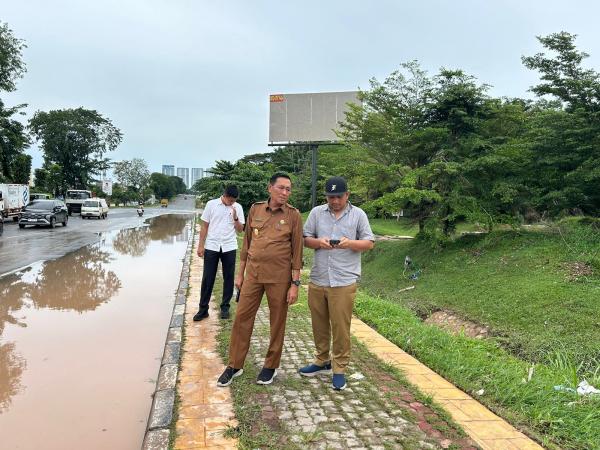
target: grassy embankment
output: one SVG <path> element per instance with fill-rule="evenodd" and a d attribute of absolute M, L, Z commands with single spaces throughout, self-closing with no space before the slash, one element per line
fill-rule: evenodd
<path fill-rule="evenodd" d="M 466 391 L 472 394 L 483 389 L 479 399 L 513 423 L 526 427 L 546 445 L 580 449 L 600 448 L 600 400 L 553 389 L 557 384 L 573 388 L 583 379 L 598 387 L 600 382 L 600 224 L 586 224 L 568 221 L 542 231 L 498 231 L 487 235 L 467 236 L 457 239 L 441 251 L 434 251 L 431 246 L 419 240 L 379 242 L 374 250 L 364 255 L 362 289 L 356 303 L 356 313 L 390 339 Z M 450 335 L 437 327 L 424 324 L 420 318 L 437 309 L 448 309 L 467 319 L 489 326 L 493 336 L 485 341 Z M 405 255 L 409 255 L 422 271 L 418 280 L 409 280 L 403 266 Z M 405 234 L 405 226 L 393 232 L 393 221 L 387 221 L 385 234 Z M 379 234 L 379 224 L 374 220 L 373 229 Z M 415 285 L 413 290 L 398 292 L 403 288 Z"/>

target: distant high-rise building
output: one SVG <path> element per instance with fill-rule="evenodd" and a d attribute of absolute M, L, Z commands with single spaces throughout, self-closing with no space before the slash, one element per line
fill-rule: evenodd
<path fill-rule="evenodd" d="M 198 180 L 204 177 L 204 170 L 201 168 L 192 168 L 191 171 L 191 186 L 193 186 L 197 180 Z"/>
<path fill-rule="evenodd" d="M 190 182 L 189 175 L 189 168 L 182 168 L 178 167 L 177 170 L 177 176 L 181 178 L 184 182 L 185 186 L 189 189 L 190 187 L 189 180 Z"/>
<path fill-rule="evenodd" d="M 174 176 L 175 174 L 175 166 L 173 165 L 162 165 L 162 174 L 169 176 Z"/>

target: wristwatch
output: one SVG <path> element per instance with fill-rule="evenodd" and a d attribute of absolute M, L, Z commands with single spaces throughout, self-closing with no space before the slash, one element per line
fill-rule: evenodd
<path fill-rule="evenodd" d="M 291 283 L 296 286 L 299 287 L 301 285 L 301 281 L 299 280 L 292 280 Z"/>

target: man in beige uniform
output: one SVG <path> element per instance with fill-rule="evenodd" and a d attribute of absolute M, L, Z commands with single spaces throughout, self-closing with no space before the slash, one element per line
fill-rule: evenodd
<path fill-rule="evenodd" d="M 243 245 L 240 255 L 239 273 L 235 281 L 236 286 L 241 289 L 239 302 L 232 330 L 229 351 L 229 363 L 217 382 L 217 386 L 228 386 L 234 378 L 242 374 L 244 362 L 248 351 L 256 314 L 264 293 L 266 293 L 270 314 L 270 342 L 263 368 L 257 379 L 257 384 L 268 384 L 272 383 L 281 359 L 288 306 L 297 301 L 303 248 L 302 223 L 300 212 L 287 203 L 291 190 L 291 180 L 286 174 L 278 173 L 271 177 L 268 188 L 270 196 L 268 201 L 255 203 L 249 211 Z"/>

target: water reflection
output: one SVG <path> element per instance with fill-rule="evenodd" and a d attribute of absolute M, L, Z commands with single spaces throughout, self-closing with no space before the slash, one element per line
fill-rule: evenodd
<path fill-rule="evenodd" d="M 119 231 L 113 241 L 113 248 L 121 254 L 126 255 L 130 255 L 134 257 L 139 257 L 144 255 L 147 247 L 151 240 L 150 236 L 150 232 L 148 228 L 144 227 L 145 228 L 133 229 L 126 229 Z"/>
<path fill-rule="evenodd" d="M 22 374 L 26 366 L 25 360 L 15 352 L 15 343 L 0 344 L 0 414 L 9 407 L 12 397 L 18 393 L 21 389 L 21 384 L 20 382 Z"/>
<path fill-rule="evenodd" d="M 0 415 L 9 408 L 12 398 L 22 390 L 21 381 L 28 362 L 18 353 L 18 343 L 3 340 L 7 326 L 27 327 L 27 319 L 25 313 L 29 308 L 84 312 L 94 310 L 114 297 L 123 285 L 117 274 L 109 268 L 118 257 L 112 248 L 119 253 L 136 257 L 144 255 L 151 241 L 184 241 L 189 235 L 189 216 L 168 215 L 158 217 L 151 221 L 149 227 L 122 230 L 115 234 L 110 232 L 100 243 L 85 247 L 56 260 L 37 263 L 18 272 L 0 278 Z M 146 263 L 158 267 L 157 262 L 150 259 Z"/>
<path fill-rule="evenodd" d="M 159 240 L 163 243 L 170 244 L 177 242 L 187 241 L 189 236 L 189 230 L 186 226 L 190 218 L 188 215 L 162 215 L 154 218 L 150 222 L 150 226 L 136 229 L 124 229 L 118 232 L 113 241 L 113 246 L 119 253 L 135 257 L 139 257 L 144 255 L 150 242 Z"/>
<path fill-rule="evenodd" d="M 25 307 L 44 308 L 56 310 L 74 310 L 80 312 L 94 310 L 101 304 L 109 300 L 121 287 L 121 283 L 116 274 L 104 267 L 113 259 L 110 253 L 102 248 L 100 243 L 81 249 L 56 260 L 40 263 L 0 280 L 0 337 L 8 324 L 26 327 L 26 323 L 18 315 Z M 15 351 L 14 343 L 0 343 L 0 414 L 10 403 L 10 398 L 18 392 L 20 387 L 20 379 L 26 364 L 24 360 Z"/>

